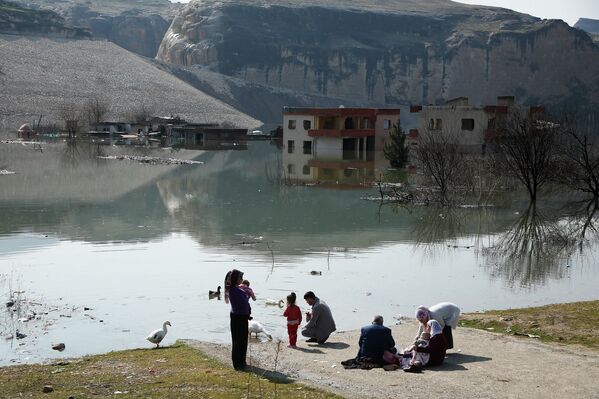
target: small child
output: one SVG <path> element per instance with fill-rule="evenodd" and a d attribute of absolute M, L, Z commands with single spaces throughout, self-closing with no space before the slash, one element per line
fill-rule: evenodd
<path fill-rule="evenodd" d="M 241 284 L 237 287 L 239 288 L 243 291 L 244 291 L 248 299 L 250 298 L 254 301 L 256 301 L 256 297 L 253 291 L 250 287 L 250 282 L 247 280 L 243 280 Z"/>
<path fill-rule="evenodd" d="M 288 347 L 293 348 L 297 348 L 296 344 L 297 342 L 297 331 L 300 324 L 302 320 L 302 316 L 300 308 L 296 304 L 296 295 L 293 291 L 291 294 L 287 296 L 287 307 L 282 315 L 287 318 L 287 326 L 289 339 L 289 343 Z"/>
<path fill-rule="evenodd" d="M 416 352 L 416 347 L 428 347 L 431 336 L 429 332 L 422 332 L 419 338 L 415 343 L 413 347 L 412 358 L 409 365 L 415 365 L 421 367 L 427 364 L 430 358 L 430 353 Z"/>

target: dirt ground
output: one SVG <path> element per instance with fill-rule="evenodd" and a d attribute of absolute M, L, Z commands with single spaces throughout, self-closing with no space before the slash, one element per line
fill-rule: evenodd
<path fill-rule="evenodd" d="M 522 397 L 557 398 L 571 397 L 582 398 L 599 398 L 596 384 L 599 379 L 599 352 L 578 347 L 555 344 L 543 344 L 534 339 L 500 335 L 474 329 L 458 328 L 454 333 L 455 348 L 449 351 L 443 367 L 427 369 L 421 374 L 412 374 L 401 371 L 367 370 L 345 370 L 339 362 L 356 356 L 359 331 L 340 332 L 333 335 L 325 345 L 307 344 L 304 340 L 298 343 L 299 349 L 286 348 L 286 342 L 281 343 L 277 363 L 277 371 L 308 385 L 323 388 L 346 397 L 393 398 L 399 397 L 422 398 L 440 397 L 445 398 L 518 398 Z M 273 342 L 262 342 L 252 339 L 249 348 L 252 365 L 270 370 L 274 368 L 277 343 Z M 203 351 L 208 355 L 229 364 L 230 349 L 221 345 L 194 341 L 184 341 L 188 344 Z M 415 321 L 409 321 L 397 326 L 391 326 L 398 347 L 402 348 L 408 345 L 416 333 L 417 325 Z"/>

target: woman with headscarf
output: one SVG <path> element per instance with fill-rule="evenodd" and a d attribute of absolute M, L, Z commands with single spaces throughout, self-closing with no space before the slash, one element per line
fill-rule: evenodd
<path fill-rule="evenodd" d="M 418 334 L 416 340 L 422 332 L 424 325 L 431 320 L 436 320 L 441 325 L 443 334 L 445 336 L 447 343 L 447 349 L 453 349 L 453 344 L 452 329 L 456 329 L 460 314 L 460 310 L 458 306 L 452 303 L 447 302 L 443 302 L 428 308 L 424 306 L 420 306 L 416 311 L 416 318 L 420 323 Z"/>
<path fill-rule="evenodd" d="M 421 353 L 426 353 L 430 355 L 427 363 L 423 364 L 423 366 L 438 366 L 442 364 L 446 355 L 447 343 L 444 335 L 443 334 L 443 329 L 439 322 L 435 320 L 431 320 L 426 324 L 430 330 L 430 339 L 427 346 L 416 346 L 415 351 Z"/>
<path fill-rule="evenodd" d="M 248 341 L 248 322 L 250 318 L 251 310 L 248 297 L 245 293 L 239 286 L 243 280 L 243 272 L 235 269 L 227 273 L 224 284 L 225 288 L 225 302 L 231 304 L 230 319 L 230 325 L 232 340 L 232 359 L 233 367 L 237 370 L 243 370 L 247 366 L 246 361 L 246 357 Z"/>

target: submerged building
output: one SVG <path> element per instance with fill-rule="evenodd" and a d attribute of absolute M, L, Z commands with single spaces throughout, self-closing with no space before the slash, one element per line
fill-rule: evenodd
<path fill-rule="evenodd" d="M 284 175 L 290 180 L 323 182 L 328 181 L 356 182 L 374 179 L 375 169 L 385 166 L 387 162 L 382 155 L 382 151 L 388 140 L 390 131 L 400 120 L 400 109 L 364 108 L 307 108 L 285 107 L 283 111 L 283 161 Z"/>
<path fill-rule="evenodd" d="M 531 107 L 516 104 L 514 96 L 499 96 L 495 105 L 475 106 L 470 105 L 468 97 L 461 97 L 446 101 L 446 105 L 411 106 L 411 113 L 419 113 L 418 128 L 410 130 L 406 142 L 410 145 L 417 145 L 419 136 L 424 133 L 433 134 L 441 134 L 454 137 L 465 151 L 471 153 L 484 153 L 486 149 L 486 142 L 493 137 L 496 128 L 508 118 L 511 113 L 522 112 L 532 114 L 544 112 L 544 107 Z"/>

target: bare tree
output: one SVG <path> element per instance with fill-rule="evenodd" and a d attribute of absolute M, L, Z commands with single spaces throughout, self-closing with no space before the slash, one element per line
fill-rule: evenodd
<path fill-rule="evenodd" d="M 596 133 L 595 115 L 584 115 L 568 114 L 560 118 L 560 125 L 562 136 L 560 159 L 563 162 L 558 180 L 565 185 L 571 188 L 591 195 L 596 204 L 595 207 L 599 207 L 599 138 Z"/>
<path fill-rule="evenodd" d="M 68 135 L 69 139 L 75 138 L 81 127 L 81 111 L 78 106 L 74 103 L 70 102 L 65 102 L 60 106 L 59 111 L 59 116 L 64 123 L 64 127 Z"/>
<path fill-rule="evenodd" d="M 149 121 L 153 115 L 153 111 L 152 107 L 144 103 L 140 103 L 129 113 L 128 117 L 133 121 L 137 123 L 143 123 Z"/>
<path fill-rule="evenodd" d="M 552 122 L 545 118 L 518 111 L 510 115 L 498 128 L 495 136 L 491 141 L 494 159 L 496 163 L 496 170 L 505 172 L 509 176 L 520 181 L 527 189 L 531 202 L 536 201 L 540 189 L 552 180 L 556 176 L 559 135 L 559 124 Z"/>
<path fill-rule="evenodd" d="M 426 177 L 430 178 L 439 190 L 441 203 L 447 204 L 451 198 L 449 198 L 450 190 L 457 186 L 462 178 L 461 174 L 465 172 L 465 163 L 466 155 L 460 147 L 458 131 L 451 126 L 447 126 L 444 131 L 438 130 L 426 129 L 419 134 L 419 140 L 415 152 L 416 158 Z"/>
<path fill-rule="evenodd" d="M 100 124 L 106 116 L 110 110 L 110 106 L 107 100 L 104 99 L 97 96 L 94 96 L 88 100 L 85 107 L 85 111 L 87 118 L 87 120 L 90 126 Z"/>

